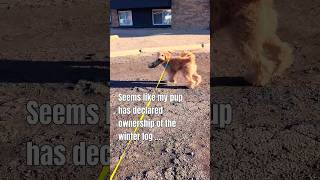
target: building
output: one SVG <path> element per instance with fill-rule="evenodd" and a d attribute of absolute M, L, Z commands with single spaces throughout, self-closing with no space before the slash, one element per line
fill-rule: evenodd
<path fill-rule="evenodd" d="M 110 19 L 111 27 L 118 28 L 163 28 L 184 29 L 209 29 L 210 21 L 210 0 L 111 0 L 111 10 Z"/>

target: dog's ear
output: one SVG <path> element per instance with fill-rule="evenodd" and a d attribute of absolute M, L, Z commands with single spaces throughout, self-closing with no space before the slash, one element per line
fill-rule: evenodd
<path fill-rule="evenodd" d="M 171 53 L 168 51 L 169 52 L 165 53 L 165 58 L 166 60 L 170 60 L 171 58 Z"/>

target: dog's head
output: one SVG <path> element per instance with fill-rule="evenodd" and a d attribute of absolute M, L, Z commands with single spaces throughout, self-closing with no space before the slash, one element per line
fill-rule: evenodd
<path fill-rule="evenodd" d="M 154 68 L 161 64 L 165 63 L 169 61 L 170 61 L 171 57 L 172 57 L 172 53 L 170 52 L 158 52 L 158 56 L 157 60 L 153 62 L 148 65 L 149 68 Z"/>

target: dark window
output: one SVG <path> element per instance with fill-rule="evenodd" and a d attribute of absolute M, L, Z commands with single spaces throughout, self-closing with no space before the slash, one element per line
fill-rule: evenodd
<path fill-rule="evenodd" d="M 131 26 L 133 25 L 132 16 L 132 11 L 128 10 L 129 11 L 118 11 L 119 21 L 119 25 L 122 26 Z"/>
<path fill-rule="evenodd" d="M 171 13 L 171 9 L 153 9 L 152 11 L 153 25 L 171 25 L 171 21 L 172 17 Z"/>

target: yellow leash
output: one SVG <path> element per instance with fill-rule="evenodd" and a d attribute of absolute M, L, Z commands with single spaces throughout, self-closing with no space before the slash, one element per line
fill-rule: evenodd
<path fill-rule="evenodd" d="M 127 143 L 124 150 L 123 151 L 112 173 L 110 177 L 110 180 L 113 180 L 113 178 L 115 175 L 120 165 L 126 154 L 126 153 L 132 142 L 132 139 L 130 139 Z M 169 61 L 167 61 L 164 69 L 160 76 L 160 77 L 157 83 L 156 87 L 153 91 L 152 95 L 156 95 L 155 94 L 159 86 L 161 81 L 163 78 L 165 74 L 165 72 L 168 66 Z M 107 166 L 105 166 L 100 174 L 98 178 L 98 180 L 105 180 L 106 177 L 108 173 L 109 169 L 109 167 Z M 140 125 L 140 123 L 138 123 L 138 125 L 134 130 L 133 134 L 135 134 L 138 132 Z M 151 104 L 151 99 L 147 102 L 146 106 L 146 110 Z M 141 121 L 144 119 L 145 113 L 142 113 L 142 114 L 139 119 Z"/>

